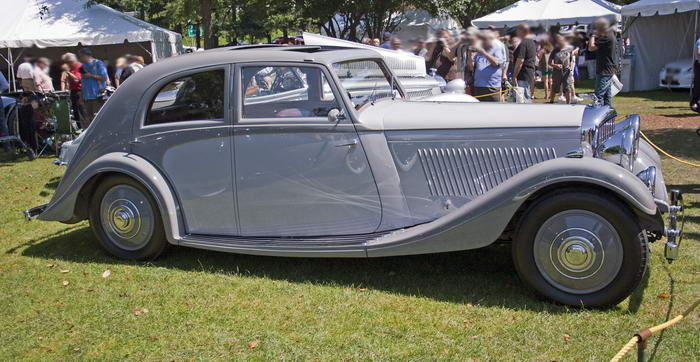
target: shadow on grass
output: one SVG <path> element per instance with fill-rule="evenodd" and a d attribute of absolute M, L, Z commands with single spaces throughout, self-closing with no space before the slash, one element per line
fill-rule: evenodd
<path fill-rule="evenodd" d="M 200 271 L 212 273 L 238 274 L 299 283 L 338 285 L 360 288 L 367 288 L 455 303 L 500 307 L 521 310 L 545 311 L 549 313 L 564 313 L 570 308 L 543 301 L 519 281 L 511 262 L 510 245 L 500 244 L 479 250 L 440 254 L 370 259 L 335 259 L 268 257 L 223 253 L 196 249 L 174 247 L 154 262 L 132 262 L 115 259 L 106 254 L 96 244 L 90 228 L 81 226 L 43 238 L 31 241 L 6 251 L 6 253 L 20 253 L 24 256 L 64 260 L 73 262 L 118 264 L 162 267 L 188 271 Z"/>
<path fill-rule="evenodd" d="M 690 161 L 700 159 L 700 140 L 694 129 L 684 128 L 666 128 L 662 129 L 646 130 L 644 132 L 654 143 L 674 156 L 684 158 L 690 158 Z"/>
<path fill-rule="evenodd" d="M 57 188 L 59 183 L 61 179 L 62 178 L 58 176 L 50 179 L 44 186 L 45 190 L 40 191 L 39 194 L 40 196 L 45 197 L 51 195 L 53 190 Z"/>

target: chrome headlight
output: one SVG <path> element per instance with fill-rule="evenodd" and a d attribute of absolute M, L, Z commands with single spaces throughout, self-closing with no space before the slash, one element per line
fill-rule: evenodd
<path fill-rule="evenodd" d="M 604 159 L 617 164 L 631 171 L 636 157 L 638 146 L 638 137 L 635 137 L 634 131 L 629 129 L 622 132 L 617 133 L 603 142 L 596 151 L 596 157 Z"/>
<path fill-rule="evenodd" d="M 638 115 L 632 115 L 624 120 L 615 124 L 612 135 L 601 141 L 597 146 L 595 152 L 595 157 L 602 158 L 619 165 L 631 171 L 633 170 L 634 163 L 637 157 L 639 146 L 640 120 Z"/>
<path fill-rule="evenodd" d="M 637 174 L 637 177 L 645 184 L 652 194 L 654 196 L 657 174 L 657 170 L 655 166 L 650 166 Z"/>

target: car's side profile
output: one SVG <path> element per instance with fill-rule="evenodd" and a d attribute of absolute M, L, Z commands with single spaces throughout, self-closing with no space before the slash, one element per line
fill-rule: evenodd
<path fill-rule="evenodd" d="M 669 203 L 657 153 L 639 138 L 639 117 L 634 115 L 616 123 L 613 109 L 600 107 L 435 102 L 411 100 L 379 55 L 369 50 L 308 47 L 249 47 L 227 48 L 172 58 L 145 68 L 125 82 L 105 105 L 89 129 L 74 142 L 75 152 L 50 204 L 26 211 L 42 220 L 72 223 L 88 219 L 102 247 L 116 256 L 131 259 L 156 258 L 169 244 L 260 255 L 314 257 L 375 257 L 443 252 L 481 248 L 500 240 L 512 242 L 514 262 L 521 278 L 548 298 L 571 305 L 600 306 L 618 303 L 636 288 L 646 269 L 647 242 L 664 236 L 663 212 L 675 215 L 677 207 Z"/>

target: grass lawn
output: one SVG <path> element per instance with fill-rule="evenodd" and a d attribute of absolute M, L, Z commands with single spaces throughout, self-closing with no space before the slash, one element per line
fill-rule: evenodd
<path fill-rule="evenodd" d="M 662 257 L 662 244 L 654 244 L 648 276 L 632 297 L 610 310 L 579 310 L 543 302 L 518 280 L 511 263 L 509 246 L 497 245 L 482 250 L 436 255 L 378 259 L 302 259 L 243 256 L 175 247 L 155 262 L 124 262 L 106 255 L 97 246 L 86 222 L 73 225 L 24 221 L 20 210 L 49 201 L 64 168 L 53 166 L 49 158 L 0 162 L 0 359 L 55 360 L 81 359 L 108 360 L 272 359 L 359 360 L 423 360 L 448 359 L 565 361 L 608 360 L 638 329 L 655 325 L 683 311 L 700 293 L 700 171 L 664 158 L 664 171 L 668 185 L 685 191 L 689 209 L 681 259 L 669 266 Z M 649 342 L 649 354 L 657 361 L 700 361 L 700 310 L 695 314 Z M 621 113 L 637 112 L 660 115 L 687 116 L 684 93 L 650 92 L 615 98 Z M 691 128 L 658 128 L 645 124 L 647 134 L 672 153 L 700 162 L 700 139 Z"/>

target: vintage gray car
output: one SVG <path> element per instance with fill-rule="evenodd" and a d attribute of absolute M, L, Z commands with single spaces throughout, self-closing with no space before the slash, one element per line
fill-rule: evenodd
<path fill-rule="evenodd" d="M 412 100 L 378 53 L 371 50 L 316 46 L 289 47 L 249 46 L 213 50 L 175 57 L 148 66 L 125 82 L 102 108 L 92 125 L 71 145 L 76 148 L 51 203 L 25 211 L 28 217 L 73 224 L 87 218 L 101 246 L 117 258 L 146 259 L 158 257 L 169 244 L 232 252 L 276 256 L 321 257 L 376 257 L 447 252 L 485 247 L 498 241 L 511 242 L 514 263 L 521 279 L 542 294 L 558 302 L 576 306 L 603 306 L 619 303 L 637 287 L 647 268 L 648 242 L 669 236 L 668 258 L 676 257 L 675 215 L 681 208 L 669 200 L 657 153 L 639 137 L 639 116 L 633 114 L 618 122 L 611 108 L 570 105 L 461 103 Z M 664 226 L 663 213 L 672 217 L 671 231 Z"/>

